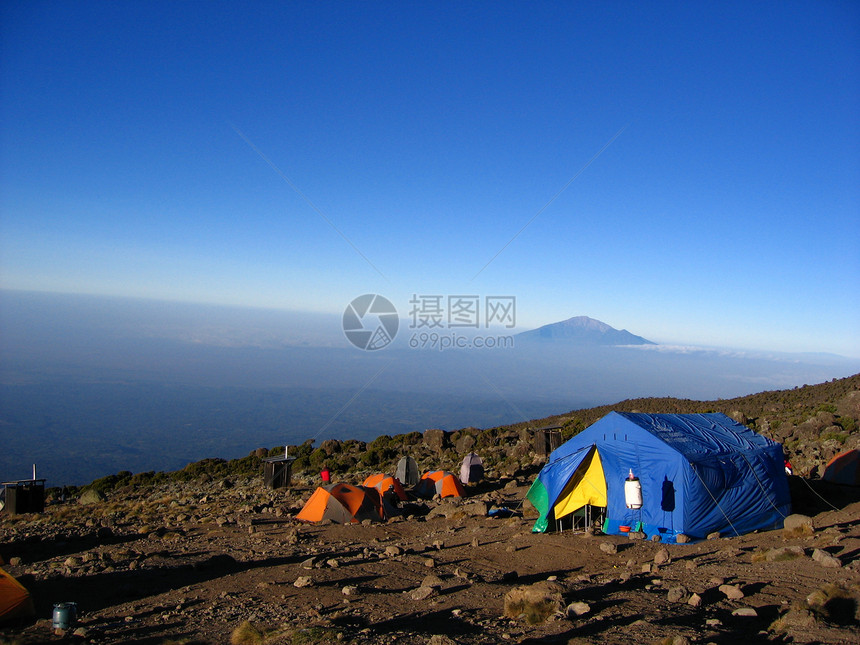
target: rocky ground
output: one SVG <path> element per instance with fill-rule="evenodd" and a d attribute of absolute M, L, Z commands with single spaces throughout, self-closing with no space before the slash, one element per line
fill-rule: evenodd
<path fill-rule="evenodd" d="M 795 528 L 675 545 L 587 533 L 532 534 L 528 508 L 519 507 L 529 483 L 525 478 L 491 481 L 459 503 L 432 501 L 384 524 L 306 525 L 291 519 L 314 488 L 306 485 L 289 491 L 263 489 L 260 480 L 172 483 L 155 487 L 120 490 L 102 502 L 51 504 L 44 514 L 0 518 L 0 552 L 7 570 L 32 591 L 37 611 L 36 622 L 0 627 L 0 643 L 364 643 L 617 643 L 860 643 L 860 502 L 855 488 L 810 489 L 810 483 L 793 477 L 799 505 L 812 519 L 799 518 Z M 66 631 L 54 631 L 50 622 L 54 603 L 77 602 L 79 621 Z M 486 511 L 494 505 L 523 510 L 526 516 L 492 520 Z"/>

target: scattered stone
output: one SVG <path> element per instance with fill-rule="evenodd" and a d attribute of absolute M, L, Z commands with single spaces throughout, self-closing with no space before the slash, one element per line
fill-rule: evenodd
<path fill-rule="evenodd" d="M 354 596 L 358 594 L 358 587 L 353 585 L 348 585 L 342 588 L 342 594 L 345 596 Z"/>
<path fill-rule="evenodd" d="M 402 555 L 403 551 L 399 546 L 391 545 L 386 547 L 384 552 L 386 556 L 392 557 Z"/>
<path fill-rule="evenodd" d="M 658 549 L 654 556 L 653 560 L 654 564 L 660 566 L 660 565 L 669 564 L 671 561 L 671 555 L 666 547 L 661 547 L 663 548 Z"/>
<path fill-rule="evenodd" d="M 88 638 L 90 635 L 90 631 L 83 627 L 77 627 L 72 633 L 73 636 L 80 638 Z"/>
<path fill-rule="evenodd" d="M 340 564 L 339 560 L 335 558 L 334 558 L 327 560 L 326 564 L 331 568 L 339 568 Z"/>
<path fill-rule="evenodd" d="M 706 538 L 708 540 L 715 540 L 720 538 L 721 537 L 721 533 L 717 531 L 718 532 L 713 532 L 707 535 Z"/>
<path fill-rule="evenodd" d="M 816 548 L 813 552 L 812 559 L 827 568 L 842 568 L 842 563 L 840 559 L 821 549 Z"/>
<path fill-rule="evenodd" d="M 489 510 L 487 502 L 472 502 L 462 505 L 460 508 L 468 517 L 483 517 L 487 516 Z"/>
<path fill-rule="evenodd" d="M 423 563 L 425 567 L 429 568 L 433 568 L 437 565 L 434 559 L 430 557 L 423 559 Z"/>
<path fill-rule="evenodd" d="M 764 559 L 769 562 L 786 561 L 804 557 L 805 553 L 803 548 L 798 546 L 788 546 L 769 549 L 764 555 Z"/>
<path fill-rule="evenodd" d="M 439 588 L 443 588 L 443 581 L 437 576 L 433 574 L 428 574 L 423 580 L 421 584 L 422 587 Z"/>
<path fill-rule="evenodd" d="M 687 601 L 687 605 L 688 604 L 693 607 L 700 607 L 703 602 L 702 598 L 697 593 L 693 593 Z"/>
<path fill-rule="evenodd" d="M 447 636 L 443 635 L 434 635 L 427 641 L 427 645 L 457 645 L 457 641 L 454 640 Z"/>
<path fill-rule="evenodd" d="M 757 611 L 751 607 L 742 607 L 734 610 L 731 614 L 735 616 L 748 617 L 758 617 Z"/>
<path fill-rule="evenodd" d="M 310 577 L 306 576 L 299 576 L 294 583 L 295 588 L 303 588 L 313 586 L 313 581 Z"/>
<path fill-rule="evenodd" d="M 591 611 L 591 606 L 584 602 L 574 602 L 566 607 L 565 613 L 569 619 L 572 619 L 586 614 Z"/>
<path fill-rule="evenodd" d="M 310 570 L 314 568 L 317 561 L 316 557 L 311 557 L 301 562 L 301 568 Z"/>
<path fill-rule="evenodd" d="M 599 546 L 600 550 L 608 554 L 616 554 L 618 551 L 617 547 L 615 544 L 608 542 L 602 542 Z"/>
<path fill-rule="evenodd" d="M 410 592 L 410 598 L 415 601 L 422 601 L 427 599 L 438 594 L 435 588 L 422 586 L 415 589 Z"/>
<path fill-rule="evenodd" d="M 688 536 L 684 534 L 680 534 L 676 535 L 675 540 L 677 544 L 685 544 L 691 542 L 691 538 Z"/>
<path fill-rule="evenodd" d="M 719 586 L 719 591 L 723 593 L 729 600 L 738 600 L 744 598 L 744 594 L 738 585 L 732 585 L 724 584 Z"/>
<path fill-rule="evenodd" d="M 645 540 L 647 536 L 644 532 L 638 531 L 632 531 L 628 533 L 628 538 L 631 540 Z"/>
<path fill-rule="evenodd" d="M 678 603 L 685 603 L 690 599 L 691 595 L 688 589 L 682 585 L 678 585 L 670 588 L 668 591 L 667 598 L 669 602 Z"/>
<path fill-rule="evenodd" d="M 8 562 L 10 566 L 22 566 L 23 562 L 22 558 L 15 556 L 17 557 L 11 557 Z"/>
<path fill-rule="evenodd" d="M 473 548 L 477 548 L 481 545 L 480 544 L 478 537 L 474 537 L 470 544 Z"/>

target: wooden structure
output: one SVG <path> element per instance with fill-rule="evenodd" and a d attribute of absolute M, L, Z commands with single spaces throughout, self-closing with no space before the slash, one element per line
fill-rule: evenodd
<path fill-rule="evenodd" d="M 4 502 L 3 509 L 10 515 L 15 515 L 27 513 L 39 513 L 44 512 L 45 502 L 45 479 L 32 479 L 7 482 L 3 482 L 4 489 Z"/>
<path fill-rule="evenodd" d="M 295 460 L 295 457 L 282 456 L 266 458 L 262 460 L 264 465 L 264 485 L 270 489 L 285 488 L 291 484 L 291 474 L 292 464 Z"/>
<path fill-rule="evenodd" d="M 546 426 L 534 430 L 534 447 L 535 453 L 539 456 L 548 457 L 551 452 L 561 446 L 562 442 L 562 437 L 561 432 L 562 426 Z"/>

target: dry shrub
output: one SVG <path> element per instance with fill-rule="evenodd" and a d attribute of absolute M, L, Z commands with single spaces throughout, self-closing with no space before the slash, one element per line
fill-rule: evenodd
<path fill-rule="evenodd" d="M 510 618 L 516 618 L 522 615 L 529 624 L 537 624 L 545 621 L 549 618 L 562 611 L 563 607 L 562 594 L 563 588 L 559 584 L 547 581 L 528 586 L 517 587 L 507 593 L 504 600 L 504 616 Z"/>
<path fill-rule="evenodd" d="M 854 592 L 836 584 L 829 584 L 811 593 L 807 598 L 807 603 L 810 609 L 821 618 L 830 622 L 844 625 L 857 623 L 860 616 L 860 603 L 858 603 L 858 590 L 854 588 Z"/>
<path fill-rule="evenodd" d="M 799 604 L 794 604 L 789 610 L 782 615 L 769 626 L 768 630 L 772 632 L 788 632 L 792 627 L 807 628 L 812 627 L 816 622 L 815 614 L 805 607 Z"/>
<path fill-rule="evenodd" d="M 232 632 L 230 640 L 231 645 L 263 645 L 265 642 L 265 634 L 259 629 L 253 625 L 248 620 L 241 624 Z"/>
<path fill-rule="evenodd" d="M 788 539 L 814 536 L 814 528 L 808 524 L 801 524 L 790 529 L 783 529 L 783 539 Z"/>
<path fill-rule="evenodd" d="M 254 625 L 249 621 L 245 621 L 232 632 L 230 641 L 231 645 L 295 645 L 307 643 L 321 643 L 336 642 L 333 632 L 329 640 L 327 632 L 322 638 L 315 629 L 294 631 L 287 629 L 263 629 Z M 312 632 L 309 637 L 306 632 Z"/>

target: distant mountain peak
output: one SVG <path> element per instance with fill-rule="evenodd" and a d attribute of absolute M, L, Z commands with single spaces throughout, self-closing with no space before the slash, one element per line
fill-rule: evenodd
<path fill-rule="evenodd" d="M 546 325 L 536 329 L 520 333 L 515 336 L 519 340 L 528 341 L 563 342 L 567 344 L 588 345 L 632 345 L 657 344 L 640 336 L 635 335 L 626 330 L 618 330 L 603 322 L 586 316 L 576 316 L 566 320 Z"/>

